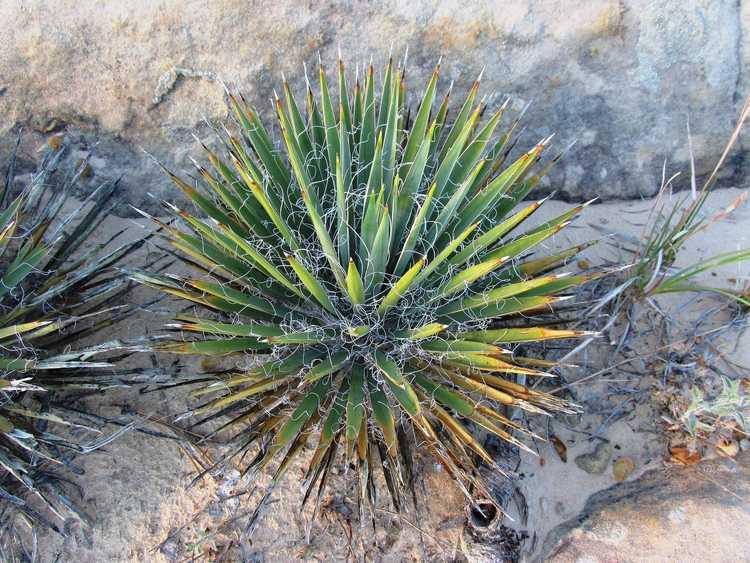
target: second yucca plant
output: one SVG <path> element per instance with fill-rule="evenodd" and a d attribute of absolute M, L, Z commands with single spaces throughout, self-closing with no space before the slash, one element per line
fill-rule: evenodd
<path fill-rule="evenodd" d="M 498 467 L 477 437 L 478 429 L 523 447 L 513 434 L 527 432 L 510 417 L 509 407 L 533 413 L 573 412 L 575 407 L 556 397 L 524 386 L 526 378 L 544 377 L 551 362 L 525 357 L 511 349 L 518 344 L 582 336 L 580 332 L 550 327 L 550 313 L 586 276 L 549 273 L 582 249 L 574 247 L 549 257 L 533 254 L 536 247 L 563 229 L 581 210 L 583 205 L 520 233 L 518 228 L 543 204 L 543 200 L 515 209 L 560 156 L 538 167 L 547 139 L 510 163 L 508 157 L 515 144 L 516 122 L 499 136 L 495 134 L 508 103 L 483 120 L 486 104 L 477 100 L 478 80 L 453 118 L 449 118 L 449 95 L 434 109 L 440 67 L 435 69 L 414 115 L 407 111 L 404 72 L 388 63 L 379 88 L 370 65 L 362 88 L 358 80 L 350 92 L 343 64 L 339 63 L 337 95 L 331 96 L 324 68 L 320 67 L 319 100 L 308 83 L 305 116 L 286 82 L 275 106 L 281 139 L 278 146 L 255 112 L 241 97 L 229 96 L 242 135 L 224 137 L 227 160 L 206 148 L 210 168 L 198 167 L 200 181 L 189 183 L 171 176 L 200 212 L 195 215 L 165 203 L 178 222 L 159 226 L 184 260 L 208 274 L 197 279 L 133 271 L 134 278 L 214 312 L 197 316 L 181 314 L 172 326 L 183 335 L 156 348 L 168 352 L 213 355 L 248 352 L 259 355 L 255 366 L 200 379 L 193 395 L 208 400 L 190 412 L 200 425 L 226 417 L 212 432 L 230 430 L 237 434 L 227 460 L 259 448 L 246 470 L 257 472 L 279 459 L 271 484 L 251 521 L 255 522 L 276 483 L 312 436 L 318 441 L 305 476 L 305 502 L 316 488 L 319 501 L 338 451 L 358 467 L 360 502 L 374 496 L 373 473 L 380 467 L 396 508 L 400 507 L 411 470 L 411 444 L 418 443 L 432 453 L 468 495 L 489 495 L 476 470 L 477 460 Z"/>
<path fill-rule="evenodd" d="M 50 406 L 50 390 L 68 391 L 106 387 L 114 377 L 110 363 L 94 357 L 99 353 L 118 349 L 117 343 L 106 343 L 86 349 L 75 348 L 79 342 L 132 313 L 132 308 L 109 304 L 122 298 L 131 284 L 126 275 L 116 270 L 144 241 L 128 242 L 109 249 L 106 243 L 87 248 L 90 236 L 114 205 L 115 183 L 105 183 L 89 194 L 76 209 L 66 210 L 80 173 L 69 174 L 59 183 L 53 175 L 65 149 L 58 146 L 58 152 L 49 152 L 28 184 L 18 191 L 14 182 L 15 151 L 11 158 L 6 180 L 0 190 L 0 561 L 32 561 L 36 542 L 24 540 L 36 534 L 37 524 L 64 533 L 69 516 L 88 523 L 88 518 L 69 494 L 77 488 L 63 470 L 76 469 L 71 463 L 73 454 L 90 452 L 106 442 L 82 444 L 67 431 L 73 428 L 99 431 L 79 424 Z"/>

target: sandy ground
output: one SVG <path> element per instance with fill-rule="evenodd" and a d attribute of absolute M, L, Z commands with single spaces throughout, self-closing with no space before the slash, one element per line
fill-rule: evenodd
<path fill-rule="evenodd" d="M 252 485 L 237 480 L 237 473 L 230 471 L 216 478 L 208 477 L 186 490 L 195 473 L 194 461 L 177 442 L 130 431 L 106 448 L 81 459 L 86 485 L 83 506 L 96 522 L 90 530 L 76 525 L 67 540 L 48 532 L 40 537 L 40 560 L 82 563 L 112 561 L 202 561 L 223 553 L 227 560 L 267 561 L 351 559 L 354 552 L 363 553 L 368 561 L 460 560 L 465 542 L 465 501 L 447 477 L 429 458 L 419 462 L 425 492 L 420 510 L 397 517 L 391 513 L 385 490 L 379 496 L 376 532 L 353 521 L 354 496 L 340 465 L 320 519 L 312 525 L 308 542 L 306 535 L 306 515 L 297 511 L 299 466 L 295 466 L 275 493 L 273 503 L 251 541 L 241 537 L 240 516 L 253 508 L 258 493 L 232 497 Z M 610 420 L 611 412 L 590 412 L 576 420 L 532 421 L 536 430 L 544 436 L 554 434 L 568 447 L 565 463 L 549 443 L 534 444 L 539 456 L 521 455 L 518 486 L 528 512 L 526 520 L 515 507 L 515 528 L 529 536 L 523 547 L 523 559 L 532 560 L 549 529 L 579 513 L 589 495 L 616 483 L 610 467 L 599 476 L 584 472 L 573 461 L 578 454 L 592 451 L 596 442 L 589 434 L 597 434 L 615 446 L 614 460 L 625 455 L 635 460 L 633 479 L 648 468 L 663 463 L 666 448 L 647 395 L 624 406 L 625 416 Z M 578 221 L 550 243 L 550 247 L 562 247 L 602 235 L 591 224 L 640 235 L 642 222 L 653 205 L 652 201 L 607 203 L 591 206 Z M 85 399 L 86 409 L 104 416 L 121 417 L 135 408 L 140 415 L 170 423 L 186 404 L 180 394 L 159 392 L 143 395 L 131 388 Z M 750 246 L 750 205 L 745 205 L 691 244 L 680 260 L 686 263 L 720 252 Z M 171 306 L 165 304 L 130 319 L 117 329 L 122 338 L 156 332 L 169 315 Z M 732 278 L 748 281 L 750 264 L 719 269 L 705 275 L 713 283 L 730 287 Z M 600 368 L 605 357 L 593 350 L 577 360 L 582 368 L 566 372 L 569 381 L 576 381 Z M 103 238 L 125 226 L 131 227 L 128 236 L 136 236 L 145 223 L 109 217 L 98 234 Z M 727 205 L 740 194 L 740 190 L 730 189 L 715 191 L 709 205 L 716 210 Z M 745 333 L 741 345 L 729 353 L 739 365 L 750 365 L 750 339 Z M 606 383 L 594 379 L 579 387 L 579 400 L 606 392 Z M 717 305 L 714 297 L 693 298 L 690 316 L 681 319 L 689 325 L 692 316 Z M 550 201 L 534 219 L 539 222 L 569 207 L 566 203 Z M 600 244 L 597 250 L 589 249 L 587 258 L 595 265 L 601 256 L 616 257 L 611 248 Z M 671 311 L 685 307 L 679 299 L 665 301 Z M 163 429 L 152 422 L 143 422 L 143 428 Z M 216 453 L 207 449 L 203 454 L 210 457 Z M 141 289 L 134 298 L 146 296 Z"/>

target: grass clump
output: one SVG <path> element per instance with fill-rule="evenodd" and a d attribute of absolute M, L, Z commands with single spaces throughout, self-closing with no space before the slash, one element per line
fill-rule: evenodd
<path fill-rule="evenodd" d="M 679 268 L 673 267 L 682 249 L 688 241 L 731 213 L 746 200 L 748 194 L 744 193 L 727 208 L 711 216 L 706 216 L 703 210 L 710 197 L 711 189 L 750 112 L 750 97 L 742 108 L 738 121 L 722 155 L 699 191 L 691 152 L 691 189 L 688 195 L 668 206 L 664 198 L 671 190 L 672 182 L 678 175 L 663 179 L 655 211 L 650 215 L 645 234 L 634 258 L 634 266 L 629 275 L 633 281 L 636 298 L 646 298 L 661 294 L 684 292 L 705 292 L 716 293 L 737 301 L 745 307 L 750 307 L 750 301 L 743 292 L 696 283 L 694 279 L 702 273 L 723 265 L 738 263 L 750 259 L 750 249 L 733 250 L 713 256 L 698 263 Z"/>
<path fill-rule="evenodd" d="M 577 406 L 524 384 L 526 380 L 548 377 L 554 363 L 524 356 L 514 348 L 525 343 L 582 337 L 587 333 L 556 327 L 554 313 L 570 292 L 592 276 L 551 273 L 584 247 L 575 247 L 551 256 L 540 256 L 537 250 L 581 213 L 584 204 L 531 228 L 522 228 L 545 200 L 515 209 L 560 157 L 541 162 L 550 140 L 545 139 L 514 160 L 509 156 L 516 143 L 517 121 L 498 134 L 508 101 L 490 115 L 476 80 L 455 116 L 449 117 L 449 94 L 438 100 L 439 64 L 421 95 L 416 111 L 407 110 L 404 71 L 388 62 L 379 85 L 372 64 L 351 90 L 343 63 L 339 61 L 337 86 L 333 94 L 321 63 L 317 98 L 308 82 L 304 114 L 287 81 L 274 103 L 281 139 L 278 146 L 256 112 L 241 96 L 229 95 L 240 133 L 222 135 L 225 156 L 206 149 L 207 166 L 198 165 L 195 182 L 170 176 L 198 210 L 197 215 L 165 202 L 175 222 L 157 223 L 180 259 L 206 273 L 199 279 L 132 270 L 132 278 L 197 305 L 195 313 L 179 315 L 170 327 L 181 334 L 154 347 L 159 351 L 214 356 L 248 352 L 258 356 L 255 366 L 199 378 L 192 394 L 204 402 L 189 413 L 197 425 L 223 420 L 212 432 L 233 432 L 232 446 L 222 460 L 248 458 L 246 473 L 255 474 L 276 463 L 272 480 L 250 521 L 253 528 L 275 485 L 311 438 L 317 443 L 304 476 L 304 503 L 323 494 L 332 465 L 341 456 L 356 466 L 360 507 L 374 498 L 374 473 L 381 470 L 395 507 L 400 508 L 411 481 L 414 442 L 435 456 L 468 497 L 492 497 L 476 470 L 479 462 L 499 468 L 482 444 L 481 433 L 489 433 L 525 449 L 516 435 L 530 434 L 507 413 L 510 407 L 536 414 L 576 412 Z"/>
<path fill-rule="evenodd" d="M 640 238 L 615 231 L 612 246 L 625 252 L 628 265 L 619 272 L 587 287 L 591 307 L 575 327 L 597 329 L 607 337 L 605 357 L 616 359 L 568 387 L 606 375 L 617 381 L 629 382 L 623 385 L 608 384 L 607 394 L 619 387 L 626 401 L 633 401 L 646 390 L 653 392 L 659 420 L 666 423 L 672 458 L 681 462 L 698 463 L 704 451 L 716 450 L 723 454 L 738 453 L 738 443 L 746 443 L 746 366 L 736 364 L 723 351 L 730 337 L 747 327 L 748 291 L 736 278 L 729 278 L 735 287 L 721 287 L 702 280 L 706 273 L 723 266 L 740 264 L 750 259 L 750 249 L 730 250 L 686 265 L 686 244 L 695 241 L 746 202 L 747 194 L 745 190 L 727 206 L 714 213 L 706 212 L 713 189 L 750 112 L 749 98 L 742 107 L 738 120 L 721 156 L 700 189 L 691 150 L 690 190 L 673 194 L 674 183 L 679 174 L 667 178 L 665 165 L 661 186 L 654 205 L 648 215 Z M 714 294 L 719 300 L 711 301 L 697 313 L 698 297 Z M 562 360 L 581 351 L 594 340 L 586 339 Z M 671 294 L 682 296 L 680 300 L 658 299 Z M 727 247 L 737 246 L 735 241 L 726 240 Z"/>

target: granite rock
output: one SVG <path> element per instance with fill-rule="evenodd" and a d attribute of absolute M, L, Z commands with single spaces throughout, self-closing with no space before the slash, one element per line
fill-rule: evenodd
<path fill-rule="evenodd" d="M 51 132 L 65 131 L 74 151 L 95 151 L 92 182 L 119 176 L 129 202 L 153 210 L 162 196 L 175 196 L 156 161 L 179 171 L 191 170 L 190 158 L 200 157 L 199 141 L 212 141 L 211 128 L 228 120 L 224 85 L 244 92 L 271 123 L 271 95 L 283 72 L 299 92 L 304 83 L 302 64 L 315 65 L 319 57 L 333 65 L 339 47 L 352 70 L 372 58 L 380 65 L 391 50 L 400 58 L 408 46 L 408 80 L 412 93 L 422 87 L 439 56 L 443 56 L 443 91 L 453 80 L 455 92 L 464 92 L 484 67 L 483 91 L 493 107 L 510 94 L 516 112 L 529 103 L 522 143 L 526 147 L 555 131 L 559 148 L 577 139 L 576 147 L 541 188 L 568 199 L 636 197 L 656 192 L 666 158 L 671 170 L 687 170 L 686 121 L 689 115 L 698 171 L 705 174 L 720 153 L 750 81 L 744 71 L 750 56 L 746 31 L 750 26 L 747 3 L 706 0 L 587 0 L 575 3 L 564 0 L 475 0 L 358 2 L 339 0 L 324 3 L 269 0 L 208 2 L 193 0 L 65 1 L 0 2 L 0 21 L 5 22 L 0 43 L 0 150 L 8 146 L 19 126 L 35 133 L 26 151 L 31 152 Z M 726 184 L 747 180 L 742 150 L 727 163 L 722 181 Z"/>
<path fill-rule="evenodd" d="M 750 557 L 750 545 L 747 541 L 747 531 L 750 527 L 750 512 L 746 504 L 750 494 L 750 456 L 746 452 L 735 459 L 727 458 L 711 460 L 693 466 L 651 470 L 635 480 L 618 484 L 589 498 L 583 513 L 552 530 L 544 542 L 539 559 L 556 563 L 591 562 L 623 562 L 699 561 L 704 562 L 747 561 Z"/>

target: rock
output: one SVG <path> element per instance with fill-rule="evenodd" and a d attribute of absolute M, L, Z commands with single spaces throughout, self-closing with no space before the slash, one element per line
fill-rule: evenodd
<path fill-rule="evenodd" d="M 611 444 L 607 442 L 600 442 L 595 448 L 593 452 L 577 456 L 574 461 L 578 467 L 590 474 L 602 474 L 606 469 L 613 454 L 613 449 Z"/>
<path fill-rule="evenodd" d="M 519 151 L 555 131 L 558 149 L 577 139 L 577 144 L 539 191 L 557 190 L 567 199 L 639 197 L 657 191 L 665 157 L 670 171 L 687 169 L 686 118 L 689 114 L 698 173 L 708 172 L 721 152 L 749 84 L 745 71 L 750 60 L 750 9 L 746 3 L 705 0 L 588 0 L 584 2 L 512 0 L 500 3 L 483 0 L 463 0 L 368 3 L 347 2 L 307 3 L 274 0 L 207 2 L 133 0 L 111 4 L 104 11 L 95 0 L 74 2 L 0 3 L 0 17 L 6 32 L 0 38 L 0 150 L 8 147 L 19 124 L 35 132 L 37 145 L 51 132 L 65 130 L 74 148 L 94 150 L 104 165 L 93 165 L 93 182 L 119 177 L 130 203 L 154 212 L 161 197 L 177 197 L 155 160 L 181 172 L 191 170 L 190 157 L 201 157 L 199 141 L 212 142 L 211 127 L 228 121 L 224 85 L 242 91 L 254 102 L 267 124 L 274 123 L 271 98 L 283 72 L 298 93 L 304 88 L 302 63 L 313 69 L 320 55 L 331 70 L 340 46 L 351 72 L 372 56 L 380 66 L 390 47 L 398 58 L 409 48 L 407 79 L 411 106 L 438 58 L 443 55 L 442 93 L 453 80 L 457 99 L 485 66 L 482 91 L 488 95 L 490 110 L 512 95 L 515 114 L 531 100 Z M 723 172 L 726 182 L 742 183 L 748 173 L 741 157 L 730 158 Z M 680 186 L 689 186 L 689 174 L 682 175 Z"/>
<path fill-rule="evenodd" d="M 460 546 L 461 552 L 467 561 L 474 563 L 505 563 L 518 561 L 519 548 L 524 537 L 512 529 L 502 525 L 489 531 L 482 533 L 480 537 L 476 537 L 476 531 L 468 526 L 461 535 Z"/>
<path fill-rule="evenodd" d="M 662 469 L 651 470 L 635 480 L 617 485 L 590 497 L 582 514 L 554 529 L 543 542 L 540 559 L 556 563 L 629 561 L 671 561 L 678 560 L 707 562 L 750 561 L 750 545 L 747 541 L 747 531 L 750 527 L 750 511 L 746 508 L 750 492 L 750 454 L 744 453 L 733 459 L 720 458 L 691 466 L 675 466 L 666 471 Z"/>
<path fill-rule="evenodd" d="M 613 474 L 616 481 L 621 482 L 627 479 L 632 474 L 635 469 L 635 463 L 631 457 L 621 457 L 614 462 L 613 467 Z"/>

